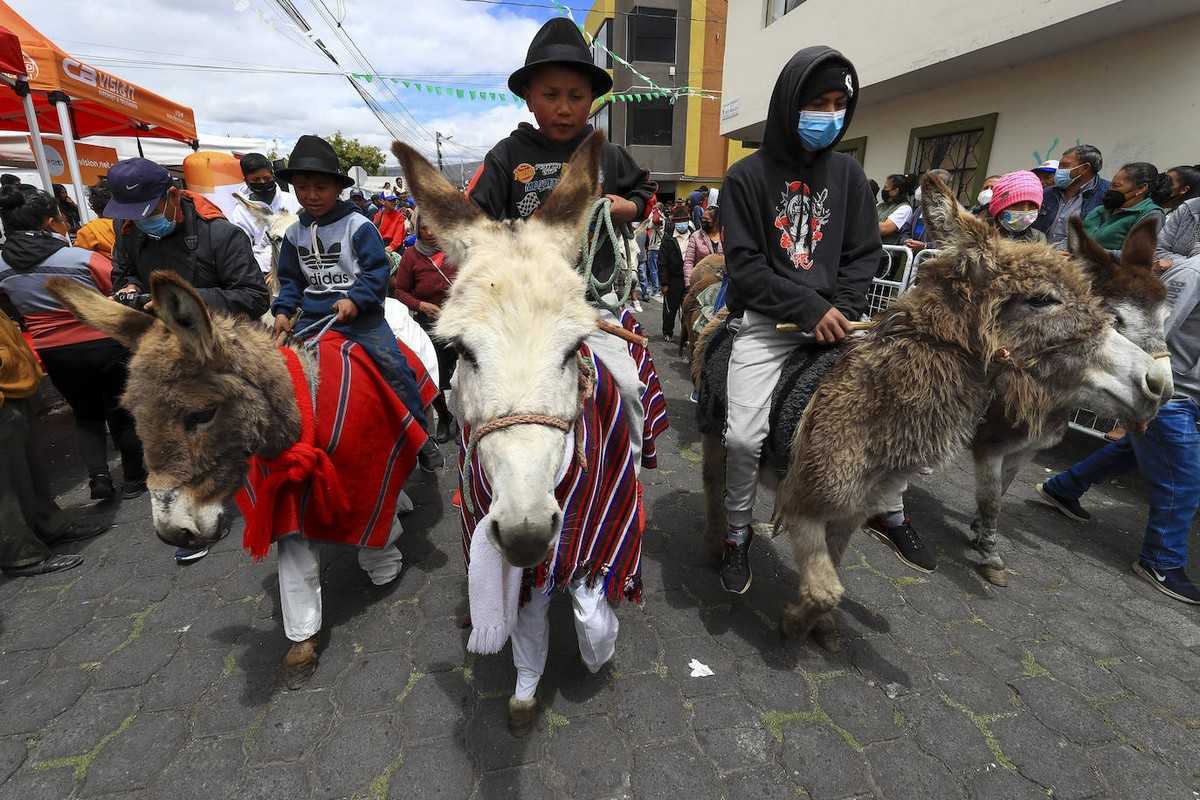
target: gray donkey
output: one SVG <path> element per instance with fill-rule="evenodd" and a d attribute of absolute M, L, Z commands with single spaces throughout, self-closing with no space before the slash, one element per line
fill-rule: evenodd
<path fill-rule="evenodd" d="M 1153 357 L 1116 332 L 1080 261 L 1064 258 L 1048 246 L 1003 240 L 989 226 L 963 211 L 944 184 L 929 177 L 922 183 L 929 223 L 947 234 L 942 254 L 925 264 L 920 283 L 877 318 L 876 328 L 850 342 L 813 392 L 792 439 L 787 469 L 776 494 L 776 531 L 790 535 L 800 579 L 799 600 L 786 606 L 781 626 L 786 635 L 804 638 L 816 627 L 819 637 L 832 642 L 836 633 L 831 613 L 845 593 L 836 570 L 851 536 L 874 511 L 880 498 L 895 494 L 925 465 L 939 466 L 969 447 L 1002 379 L 1007 382 L 1007 418 L 1040 437 L 1064 397 L 1078 398 L 1131 421 L 1149 420 L 1167 396 Z M 719 433 L 704 434 L 704 474 L 710 545 L 721 540 L 726 528 L 723 500 L 724 450 Z"/>
<path fill-rule="evenodd" d="M 1139 221 L 1129 232 L 1118 258 L 1088 237 L 1078 217 L 1073 217 L 1069 225 L 1069 252 L 1084 263 L 1092 278 L 1092 291 L 1101 299 L 1117 331 L 1155 359 L 1150 384 L 1166 400 L 1174 391 L 1165 339 L 1164 326 L 1169 311 L 1165 286 L 1152 270 L 1157 234 L 1157 222 L 1152 216 Z M 1009 386 L 1011 375 L 1003 375 L 997 383 L 998 392 L 975 436 L 972 447 L 976 476 L 977 515 L 973 523 L 973 544 L 982 558 L 978 568 L 981 575 L 996 586 L 1008 586 L 1008 572 L 997 547 L 996 536 L 1001 500 L 1021 468 L 1038 452 L 1057 444 L 1065 436 L 1071 411 L 1088 401 L 1084 397 L 1062 396 L 1062 403 L 1051 412 L 1038 436 L 1026 425 L 1012 422 L 1007 408 L 1020 401 L 1008 394 L 1020 386 Z"/>

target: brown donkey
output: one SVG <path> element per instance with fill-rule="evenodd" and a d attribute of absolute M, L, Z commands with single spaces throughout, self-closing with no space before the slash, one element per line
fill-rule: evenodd
<path fill-rule="evenodd" d="M 224 503 L 242 487 L 251 455 L 270 461 L 293 448 L 302 438 L 302 420 L 296 392 L 305 381 L 311 388 L 317 384 L 317 356 L 304 348 L 294 348 L 303 376 L 293 376 L 267 328 L 260 323 L 209 314 L 197 291 L 173 272 L 155 272 L 150 283 L 157 316 L 130 309 L 70 280 L 54 279 L 50 290 L 80 319 L 115 338 L 133 351 L 123 404 L 133 415 L 145 449 L 154 526 L 159 539 L 175 546 L 196 547 L 212 544 L 227 530 L 222 513 Z M 319 565 L 315 552 L 308 549 L 308 529 L 303 537 L 285 537 L 278 540 L 281 595 L 285 631 L 294 642 L 284 661 L 284 676 L 290 688 L 298 688 L 317 666 L 316 642 L 321 623 Z M 394 521 L 387 543 L 375 544 L 375 532 L 359 540 L 359 563 L 378 586 L 398 575 L 401 561 L 392 541 L 400 532 Z M 391 520 L 392 490 L 384 486 L 378 497 L 379 520 Z M 346 448 L 361 437 L 359 423 L 346 422 L 339 430 Z M 339 514 L 329 527 L 359 530 L 353 520 L 360 510 L 357 506 L 348 514 Z M 289 628 L 289 608 L 303 608 L 293 614 L 305 638 Z M 370 391 L 370 383 L 346 367 L 341 376 L 348 383 L 351 374 Z M 370 426 L 382 438 L 385 419 L 372 417 Z"/>
<path fill-rule="evenodd" d="M 1047 247 L 1003 240 L 990 227 L 963 211 L 941 181 L 926 179 L 922 185 L 929 223 L 947 234 L 947 247 L 924 266 L 920 283 L 877 318 L 877 327 L 852 341 L 815 391 L 792 441 L 788 468 L 776 494 L 776 530 L 791 537 L 800 580 L 799 600 L 784 609 L 783 633 L 804 638 L 816 625 L 822 637 L 834 634 L 831 613 L 845 592 L 836 571 L 852 533 L 875 511 L 879 499 L 897 493 L 924 465 L 940 465 L 969 447 L 1001 376 L 1016 374 L 1026 379 L 1009 412 L 1010 418 L 1040 434 L 1062 396 L 1076 396 L 1084 384 L 1108 386 L 1120 399 L 1126 419 L 1147 420 L 1158 410 L 1162 391 L 1153 391 L 1154 359 L 1116 332 L 1081 266 Z M 722 447 L 719 435 L 704 436 L 709 539 L 724 534 Z"/>
<path fill-rule="evenodd" d="M 1059 405 L 1049 414 L 1039 436 L 1027 424 L 1013 423 L 1006 409 L 1020 403 L 1021 375 L 1008 372 L 997 380 L 997 394 L 973 439 L 972 452 L 976 475 L 977 516 L 972 524 L 973 544 L 980 556 L 979 573 L 998 587 L 1008 585 L 1007 569 L 997 547 L 996 537 L 1001 500 L 1021 468 L 1039 451 L 1057 444 L 1065 436 L 1071 411 L 1082 406 L 1104 417 L 1119 417 L 1127 411 L 1119 397 L 1102 384 L 1086 386 L 1077 396 L 1061 396 Z M 1164 326 L 1168 311 L 1166 287 L 1152 271 L 1157 235 L 1157 220 L 1145 217 L 1130 230 L 1118 258 L 1089 238 L 1077 216 L 1069 224 L 1069 251 L 1082 262 L 1092 279 L 1092 290 L 1102 301 L 1118 332 L 1155 359 L 1155 367 L 1147 380 L 1165 403 L 1174 390 L 1165 340 Z"/>

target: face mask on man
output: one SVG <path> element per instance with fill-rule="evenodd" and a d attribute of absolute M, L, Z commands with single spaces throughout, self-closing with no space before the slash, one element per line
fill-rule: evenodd
<path fill-rule="evenodd" d="M 688 233 L 689 227 L 688 223 L 684 222 L 679 222 L 675 224 L 675 230 L 676 234 L 684 234 Z"/>
<path fill-rule="evenodd" d="M 277 182 L 273 179 L 264 181 L 249 183 L 247 185 L 254 199 L 270 203 L 274 198 L 277 188 Z"/>
<path fill-rule="evenodd" d="M 1068 188 L 1074 179 L 1072 175 L 1074 171 L 1083 167 L 1085 165 L 1081 164 L 1071 168 L 1056 168 L 1054 182 L 1056 187 L 1060 189 L 1064 189 Z"/>
<path fill-rule="evenodd" d="M 814 151 L 825 149 L 831 145 L 840 133 L 844 125 L 845 110 L 831 112 L 813 111 L 801 111 L 799 115 L 797 130 L 802 142 L 807 149 Z"/>
<path fill-rule="evenodd" d="M 1003 210 L 999 217 L 999 222 L 1003 228 L 1013 233 L 1019 233 L 1030 227 L 1036 220 L 1038 214 L 1037 210 L 1028 211 L 1008 210 Z"/>
<path fill-rule="evenodd" d="M 135 226 L 145 234 L 153 239 L 161 239 L 167 236 L 174 231 L 176 224 L 173 220 L 167 219 L 164 214 L 160 213 L 139 220 L 135 220 Z"/>
<path fill-rule="evenodd" d="M 989 188 L 982 190 L 977 196 L 977 201 L 980 206 L 987 206 L 990 202 L 993 196 L 993 190 Z"/>

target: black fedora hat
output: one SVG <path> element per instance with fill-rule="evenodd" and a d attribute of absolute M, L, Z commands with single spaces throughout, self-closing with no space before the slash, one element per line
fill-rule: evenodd
<path fill-rule="evenodd" d="M 508 80 L 508 87 L 513 94 L 522 97 L 531 74 L 537 67 L 548 64 L 560 64 L 571 65 L 588 74 L 591 80 L 594 96 L 598 97 L 606 93 L 612 88 L 613 82 L 611 75 L 604 69 L 594 65 L 592 52 L 578 27 L 570 20 L 564 17 L 556 17 L 546 22 L 535 35 L 528 50 L 524 66 L 512 73 Z"/>
<path fill-rule="evenodd" d="M 343 189 L 354 184 L 354 180 L 341 171 L 337 156 L 331 145 L 325 139 L 312 135 L 302 135 L 298 140 L 289 157 L 287 167 L 276 172 L 277 178 L 292 184 L 297 173 L 316 173 L 332 176 Z"/>

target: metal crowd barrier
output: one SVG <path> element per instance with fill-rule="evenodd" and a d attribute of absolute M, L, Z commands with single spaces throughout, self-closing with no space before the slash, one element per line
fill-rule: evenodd
<path fill-rule="evenodd" d="M 868 292 L 868 304 L 867 315 L 872 316 L 888 307 L 911 284 L 914 260 L 912 251 L 904 245 L 883 245 L 883 249 L 888 259 L 888 268 L 883 274 L 874 278 Z M 896 260 L 899 256 L 901 266 L 897 269 Z"/>

